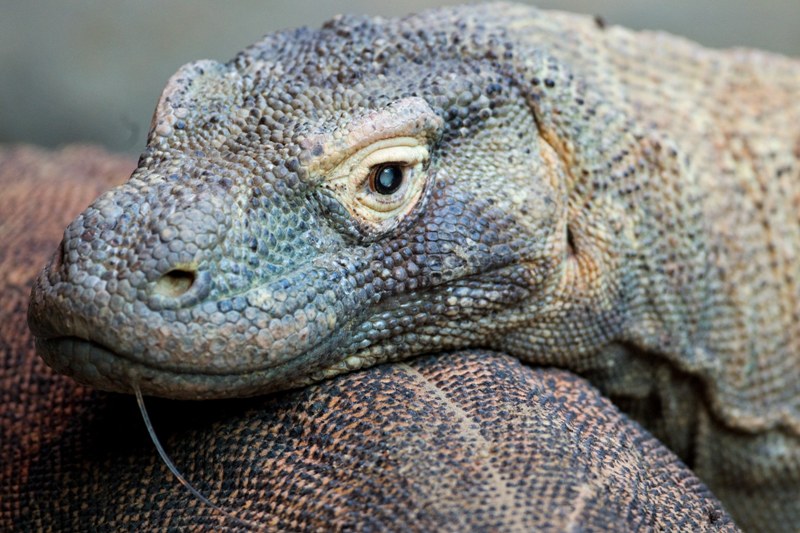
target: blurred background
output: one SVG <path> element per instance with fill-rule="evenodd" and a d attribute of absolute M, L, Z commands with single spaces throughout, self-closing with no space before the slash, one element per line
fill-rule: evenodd
<path fill-rule="evenodd" d="M 0 0 L 0 143 L 32 143 L 51 147 L 74 142 L 99 143 L 114 151 L 136 154 L 142 150 L 154 105 L 166 80 L 181 64 L 205 57 L 225 61 L 267 32 L 304 25 L 315 27 L 334 15 L 341 12 L 394 16 L 436 6 L 463 2 L 440 0 L 403 0 L 390 3 L 358 0 L 240 0 L 224 2 L 217 0 L 70 0 Z M 713 47 L 752 46 L 800 57 L 800 0 L 605 0 L 537 0 L 535 6 L 601 15 L 607 22 L 639 29 L 658 29 L 685 36 Z"/>

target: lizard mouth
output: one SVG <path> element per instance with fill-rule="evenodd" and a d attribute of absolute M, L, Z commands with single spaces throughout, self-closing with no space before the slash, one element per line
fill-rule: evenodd
<path fill-rule="evenodd" d="M 59 373 L 69 376 L 81 384 L 113 392 L 134 393 L 134 383 L 148 394 L 177 399 L 197 400 L 256 395 L 263 392 L 263 381 L 266 374 L 273 376 L 284 372 L 283 365 L 239 372 L 231 372 L 207 370 L 203 372 L 179 370 L 141 362 L 91 340 L 75 336 L 62 336 L 53 338 L 35 337 L 36 350 L 50 367 Z"/>
<path fill-rule="evenodd" d="M 51 274 L 47 268 L 38 278 L 32 292 L 28 315 L 29 327 L 34 336 L 36 351 L 56 372 L 70 376 L 77 382 L 99 389 L 131 394 L 137 384 L 144 394 L 177 399 L 207 399 L 258 395 L 307 383 L 310 375 L 336 358 L 333 349 L 357 320 L 362 306 L 354 291 L 346 292 L 347 277 L 337 273 L 340 283 L 318 298 L 325 304 L 330 300 L 348 300 L 350 304 L 347 313 L 335 314 L 331 304 L 325 312 L 309 312 L 307 301 L 296 298 L 283 305 L 284 287 L 291 282 L 302 288 L 309 274 L 298 275 L 288 281 L 281 279 L 275 282 L 276 287 L 260 287 L 227 299 L 227 313 L 219 311 L 221 299 L 177 311 L 169 309 L 153 310 L 137 299 L 124 309 L 115 310 L 112 306 L 88 302 L 61 271 Z M 245 309 L 236 312 L 233 307 L 241 304 Z M 316 280 L 325 277 L 325 272 L 316 274 Z M 175 318 L 179 312 L 186 316 Z M 284 309 L 278 314 L 274 308 Z"/>

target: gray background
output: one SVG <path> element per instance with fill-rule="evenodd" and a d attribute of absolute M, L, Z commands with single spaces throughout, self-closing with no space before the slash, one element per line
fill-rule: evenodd
<path fill-rule="evenodd" d="M 0 143 L 25 142 L 51 146 L 74 142 L 96 142 L 116 151 L 138 153 L 142 149 L 153 108 L 167 78 L 182 64 L 202 57 L 225 61 L 266 32 L 303 25 L 315 26 L 340 12 L 399 15 L 437 5 L 460 3 L 437 0 L 408 0 L 386 3 L 351 0 L 309 2 L 301 0 L 141 0 L 124 2 L 120 0 L 0 0 Z M 608 22 L 635 28 L 662 29 L 717 47 L 747 45 L 800 56 L 800 0 L 613 0 L 592 2 L 585 0 L 540 0 L 537 6 L 602 15 Z"/>

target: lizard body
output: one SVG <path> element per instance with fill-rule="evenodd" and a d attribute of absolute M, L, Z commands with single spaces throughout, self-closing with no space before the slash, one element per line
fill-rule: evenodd
<path fill-rule="evenodd" d="M 284 393 L 235 401 L 201 402 L 148 401 L 155 427 L 172 457 L 191 481 L 259 530 L 278 531 L 640 531 L 644 530 L 739 531 L 719 502 L 673 453 L 622 413 L 585 380 L 563 370 L 531 368 L 506 355 L 478 350 L 462 350 L 373 367 Z M 31 285 L 66 225 L 99 194 L 129 177 L 135 161 L 88 146 L 71 146 L 56 151 L 0 145 L 0 294 L 0 485 L 0 531 L 248 531 L 177 487 L 138 423 L 131 398 L 96 390 L 54 373 L 35 352 L 25 318 Z"/>
<path fill-rule="evenodd" d="M 800 220 L 800 63 L 754 50 L 712 51 L 671 36 L 600 27 L 590 18 L 500 4 L 438 10 L 395 20 L 342 17 L 315 31 L 304 29 L 270 35 L 226 64 L 204 61 L 184 66 L 169 82 L 158 104 L 146 150 L 129 182 L 101 197 L 65 230 L 64 242 L 33 288 L 29 319 L 39 351 L 52 367 L 102 389 L 128 391 L 134 381 L 147 393 L 183 398 L 246 396 L 305 384 L 349 370 L 424 353 L 468 347 L 496 348 L 531 363 L 567 368 L 583 374 L 681 455 L 730 507 L 755 492 L 774 494 L 778 522 L 800 525 L 800 289 Z"/>

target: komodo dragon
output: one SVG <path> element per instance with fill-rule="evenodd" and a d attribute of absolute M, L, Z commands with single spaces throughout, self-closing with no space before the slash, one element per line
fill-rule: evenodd
<path fill-rule="evenodd" d="M 343 372 L 426 353 L 469 347 L 492 348 L 534 364 L 567 368 L 585 376 L 680 455 L 744 523 L 755 497 L 774 503 L 774 522 L 790 530 L 800 528 L 800 264 L 800 62 L 756 51 L 711 51 L 675 37 L 602 26 L 589 18 L 502 4 L 434 10 L 398 20 L 340 17 L 315 30 L 302 29 L 269 35 L 225 64 L 204 60 L 184 66 L 169 81 L 157 106 L 147 146 L 130 181 L 99 198 L 65 230 L 63 243 L 34 285 L 28 318 L 39 352 L 52 367 L 98 388 L 182 398 L 237 397 L 300 386 Z"/>
<path fill-rule="evenodd" d="M 234 522 L 180 488 L 154 450 L 131 397 L 88 388 L 52 371 L 36 354 L 24 319 L 31 285 L 66 225 L 98 194 L 130 176 L 133 161 L 89 147 L 69 147 L 54 151 L 0 145 L 0 389 L 0 531 L 220 531 L 224 530 L 453 532 L 476 531 L 738 531 L 718 501 L 673 453 L 624 415 L 587 382 L 563 370 L 526 367 L 510 356 L 478 350 L 464 350 L 379 365 L 290 392 L 234 401 L 182 402 L 154 399 L 147 401 L 155 427 L 177 465 L 195 485 L 241 520 Z M 757 506 L 769 524 L 769 501 Z"/>

